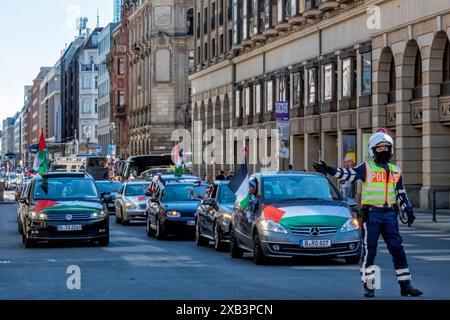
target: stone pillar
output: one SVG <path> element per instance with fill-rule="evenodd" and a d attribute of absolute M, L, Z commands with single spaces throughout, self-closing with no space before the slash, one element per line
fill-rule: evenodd
<path fill-rule="evenodd" d="M 294 167 L 294 170 L 299 171 L 306 169 L 305 162 L 305 139 L 301 136 L 296 136 L 292 135 L 291 138 L 291 144 L 290 148 L 291 152 L 290 156 L 291 158 L 291 163 Z"/>
<path fill-rule="evenodd" d="M 320 155 L 320 143 L 319 138 L 318 136 L 314 136 L 310 134 L 305 134 L 305 166 L 308 171 L 314 171 L 313 167 L 312 166 L 313 163 L 319 161 Z"/>

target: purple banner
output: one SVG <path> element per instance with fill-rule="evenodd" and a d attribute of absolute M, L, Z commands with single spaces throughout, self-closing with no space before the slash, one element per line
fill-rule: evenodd
<path fill-rule="evenodd" d="M 289 121 L 290 119 L 290 113 L 289 106 L 289 102 L 285 101 L 281 101 L 283 102 L 276 102 L 275 110 L 276 116 L 275 114 L 276 121 Z"/>

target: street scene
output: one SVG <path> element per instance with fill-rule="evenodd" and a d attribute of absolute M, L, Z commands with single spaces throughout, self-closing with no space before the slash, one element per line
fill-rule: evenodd
<path fill-rule="evenodd" d="M 395 0 L 176 0 L 79 0 L 12 5 L 23 24 L 6 17 L 0 35 L 18 49 L 0 64 L 11 77 L 0 80 L 0 300 L 50 300 L 241 301 L 228 309 L 242 315 L 273 315 L 271 301 L 423 301 L 450 300 L 450 36 L 450 5 L 449 1 Z M 191 308 L 181 303 L 171 311 L 177 315 L 200 315 L 212 317 L 217 310 Z M 13 27 L 35 52 L 5 29 Z M 40 30 L 29 30 L 37 21 L 32 11 L 40 12 Z M 246 306 L 245 301 L 259 301 L 258 306 Z"/>

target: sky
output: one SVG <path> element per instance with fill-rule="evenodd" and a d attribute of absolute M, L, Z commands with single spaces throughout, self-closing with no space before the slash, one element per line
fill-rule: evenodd
<path fill-rule="evenodd" d="M 70 44 L 78 33 L 75 26 L 77 17 L 81 16 L 89 18 L 88 26 L 91 30 L 96 27 L 98 9 L 100 17 L 100 27 L 105 26 L 113 20 L 113 0 L 46 0 L 28 1 L 0 1 L 0 10 L 3 14 L 0 23 L 0 129 L 5 118 L 13 115 L 23 107 L 24 85 L 30 85 L 39 72 L 41 66 L 53 66 L 59 58 L 66 45 Z"/>

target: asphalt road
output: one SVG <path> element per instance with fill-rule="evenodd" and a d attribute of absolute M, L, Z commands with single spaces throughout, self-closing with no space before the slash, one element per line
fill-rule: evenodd
<path fill-rule="evenodd" d="M 126 227 L 115 224 L 115 218 L 111 218 L 111 243 L 108 249 L 86 244 L 43 245 L 33 249 L 25 249 L 17 232 L 16 215 L 16 205 L 2 204 L 0 208 L 0 299 L 48 299 L 129 300 L 153 299 L 174 300 L 239 300 L 256 299 L 260 300 L 335 299 L 363 299 L 358 265 L 346 265 L 342 260 L 282 260 L 268 266 L 256 266 L 248 254 L 241 260 L 231 259 L 228 253 L 218 253 L 212 248 L 198 248 L 191 239 L 173 239 L 162 241 L 146 237 L 144 224 L 135 224 Z M 426 293 L 421 299 L 450 299 L 450 234 L 436 230 L 402 229 L 415 285 Z M 381 267 L 381 290 L 377 290 L 377 299 L 413 299 L 400 297 L 391 260 L 385 245 L 381 241 L 376 262 Z M 81 272 L 81 289 L 70 290 L 67 286 L 67 267 L 77 265 Z"/>

